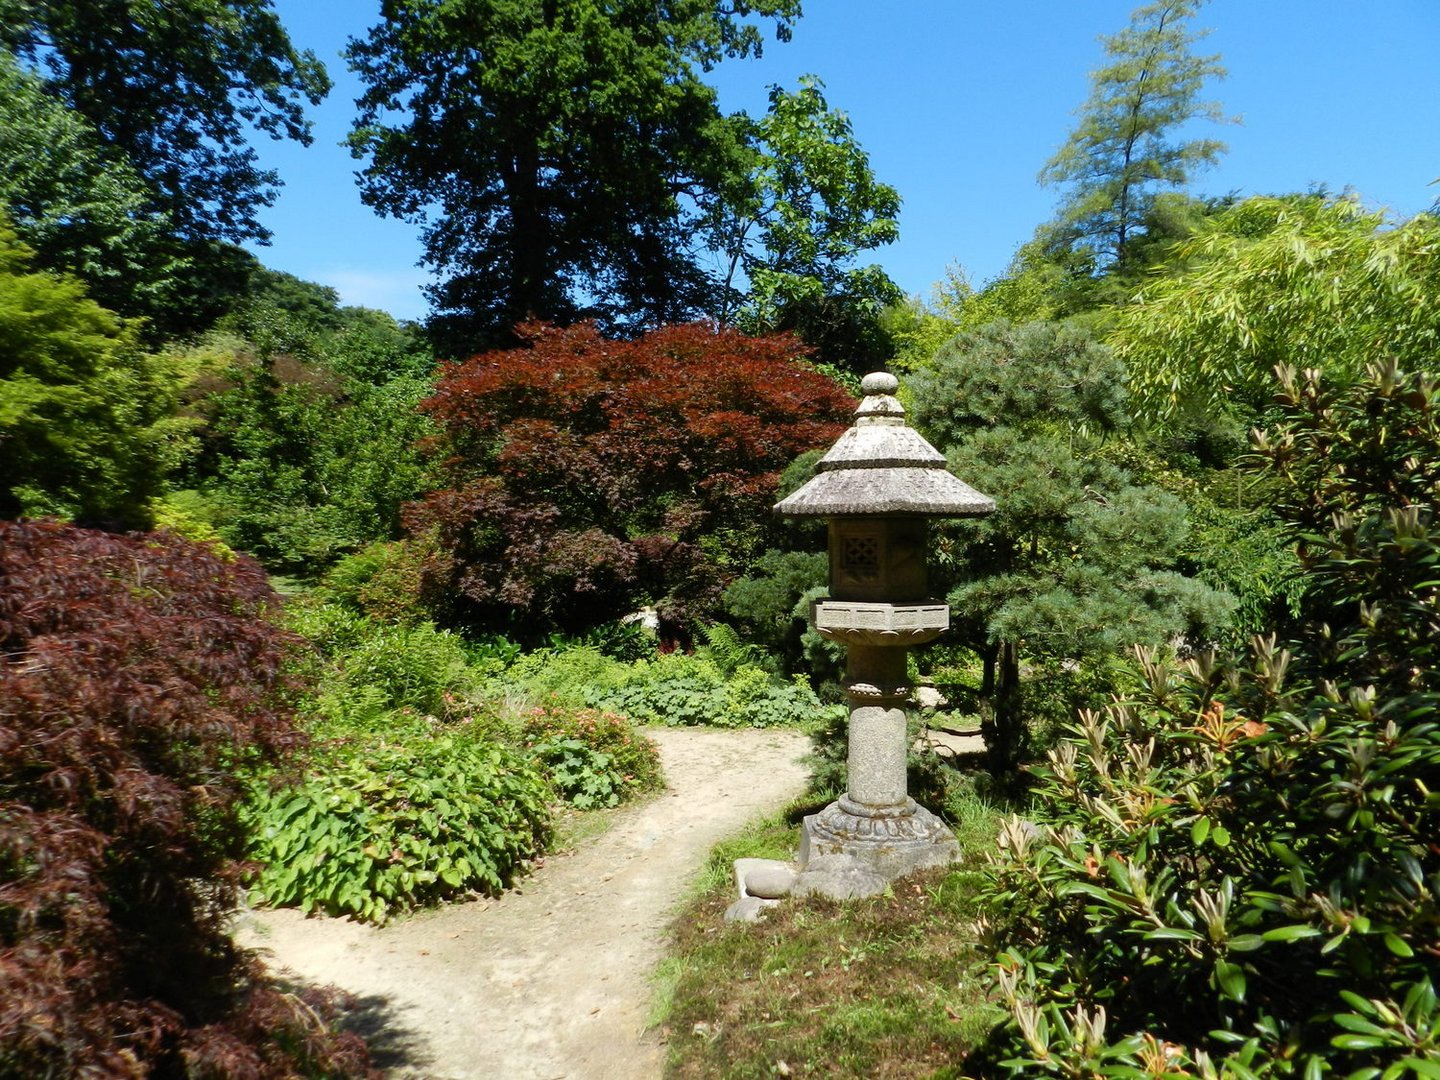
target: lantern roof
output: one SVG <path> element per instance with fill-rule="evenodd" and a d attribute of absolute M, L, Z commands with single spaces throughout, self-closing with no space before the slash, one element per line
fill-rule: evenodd
<path fill-rule="evenodd" d="M 864 396 L 855 414 L 855 424 L 844 432 L 816 466 L 816 476 L 773 508 L 779 515 L 809 517 L 862 516 L 977 516 L 994 512 L 995 500 L 977 491 L 947 471 L 945 457 L 905 422 L 905 410 L 894 394 L 899 380 L 887 372 L 866 374 L 861 386 Z"/>

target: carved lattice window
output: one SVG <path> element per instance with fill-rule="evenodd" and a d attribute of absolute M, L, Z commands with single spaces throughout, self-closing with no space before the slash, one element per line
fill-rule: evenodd
<path fill-rule="evenodd" d="M 873 536 L 848 536 L 844 538 L 842 554 L 842 569 L 846 576 L 857 583 L 873 583 L 878 581 L 880 572 L 879 557 L 879 539 Z"/>

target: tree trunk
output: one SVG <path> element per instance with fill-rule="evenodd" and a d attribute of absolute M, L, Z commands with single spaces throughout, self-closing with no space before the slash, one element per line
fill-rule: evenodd
<path fill-rule="evenodd" d="M 989 767 L 997 781 L 1013 780 L 1026 739 L 1020 697 L 1020 678 L 1018 648 L 1014 642 L 1003 641 L 985 657 L 985 680 L 992 688 L 985 698 L 986 705 L 982 709 L 982 732 L 985 742 Z"/>
<path fill-rule="evenodd" d="M 994 645 L 987 645 L 980 653 L 982 660 L 982 681 L 979 691 L 980 697 L 986 701 L 991 701 L 995 693 L 996 679 L 996 665 L 998 653 L 998 647 Z"/>
<path fill-rule="evenodd" d="M 511 324 L 544 314 L 543 296 L 547 275 L 551 268 L 547 264 L 549 238 L 546 220 L 541 203 L 544 197 L 540 174 L 540 159 L 538 145 L 532 143 L 517 149 L 512 170 L 503 177 L 510 209 L 510 240 L 507 308 Z"/>

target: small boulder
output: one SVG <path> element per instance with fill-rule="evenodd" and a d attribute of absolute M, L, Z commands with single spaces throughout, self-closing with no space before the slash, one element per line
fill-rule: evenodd
<path fill-rule="evenodd" d="M 778 899 L 789 895 L 794 885 L 797 876 L 794 870 L 783 864 L 776 865 L 763 865 L 749 871 L 744 879 L 744 892 L 748 896 L 770 899 Z"/>
<path fill-rule="evenodd" d="M 947 698 L 936 687 L 927 685 L 920 685 L 915 687 L 914 698 L 916 705 L 921 708 L 935 709 L 949 703 Z"/>
<path fill-rule="evenodd" d="M 818 895 L 837 900 L 860 898 L 877 895 L 889 888 L 889 880 L 858 859 L 843 855 L 813 857 L 798 878 L 793 891 L 797 896 Z"/>
<path fill-rule="evenodd" d="M 724 913 L 725 922 L 752 922 L 758 919 L 770 909 L 779 905 L 780 900 L 763 898 L 756 896 L 746 896 L 729 906 Z"/>

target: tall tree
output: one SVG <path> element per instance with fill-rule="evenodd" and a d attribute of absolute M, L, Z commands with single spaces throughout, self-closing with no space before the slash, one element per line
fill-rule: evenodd
<path fill-rule="evenodd" d="M 829 107 L 819 78 L 808 74 L 795 92 L 773 86 L 766 115 L 753 122 L 743 115 L 735 118 L 747 135 L 749 161 L 720 194 L 712 217 L 713 243 L 724 257 L 726 275 L 718 318 L 730 322 L 731 306 L 740 305 L 734 322 L 758 333 L 792 330 L 817 349 L 823 361 L 865 370 L 888 356 L 888 340 L 880 324 L 880 313 L 903 298 L 899 289 L 878 265 L 852 266 L 857 254 L 893 242 L 898 236 L 899 193 L 891 186 L 878 181 L 845 113 Z M 748 296 L 736 285 L 748 284 Z"/>
<path fill-rule="evenodd" d="M 438 342 L 456 350 L 512 341 L 512 326 L 532 315 L 563 322 L 588 314 L 608 323 L 673 321 L 709 309 L 711 283 L 696 260 L 695 239 L 702 194 L 715 190 L 742 159 L 742 143 L 698 74 L 724 57 L 759 53 L 763 36 L 749 16 L 773 20 L 782 39 L 799 13 L 799 0 L 614 0 L 383 0 L 380 21 L 365 40 L 353 40 L 346 54 L 367 86 L 350 142 L 355 155 L 369 160 L 361 175 L 362 198 L 383 213 L 422 224 L 427 263 L 445 277 L 429 291 L 439 314 L 433 324 Z"/>
<path fill-rule="evenodd" d="M 309 143 L 311 136 L 303 113 L 304 101 L 316 104 L 331 86 L 323 68 L 312 52 L 295 50 L 268 0 L 0 0 L 0 46 L 45 70 L 50 91 L 89 120 L 106 146 L 143 178 L 149 190 L 149 209 L 164 212 L 187 243 L 263 239 L 268 235 L 255 215 L 274 198 L 279 179 L 273 171 L 262 169 L 247 140 L 248 128 Z"/>
<path fill-rule="evenodd" d="M 144 181 L 124 160 L 108 156 L 98 132 L 85 118 L 48 93 L 42 78 L 0 50 L 0 211 L 8 214 L 19 237 L 34 253 L 35 268 L 70 273 L 86 283 L 90 297 L 107 308 L 131 315 L 175 303 L 171 288 L 177 271 L 170 247 L 170 224 L 166 216 L 151 209 Z"/>
<path fill-rule="evenodd" d="M 1184 188 L 1195 171 L 1213 164 L 1226 147 L 1212 138 L 1179 139 L 1176 130 L 1194 119 L 1222 120 L 1220 103 L 1200 98 L 1207 80 L 1225 75 L 1218 55 L 1196 56 L 1190 49 L 1208 32 L 1191 30 L 1189 23 L 1204 0 L 1159 0 L 1133 11 L 1129 26 L 1119 34 L 1101 39 L 1110 63 L 1093 73 L 1091 95 L 1078 112 L 1079 124 L 1038 175 L 1042 183 L 1068 186 L 1051 231 L 1051 244 L 1065 248 L 1089 248 L 1102 264 L 1122 260 L 1159 190 Z"/>

